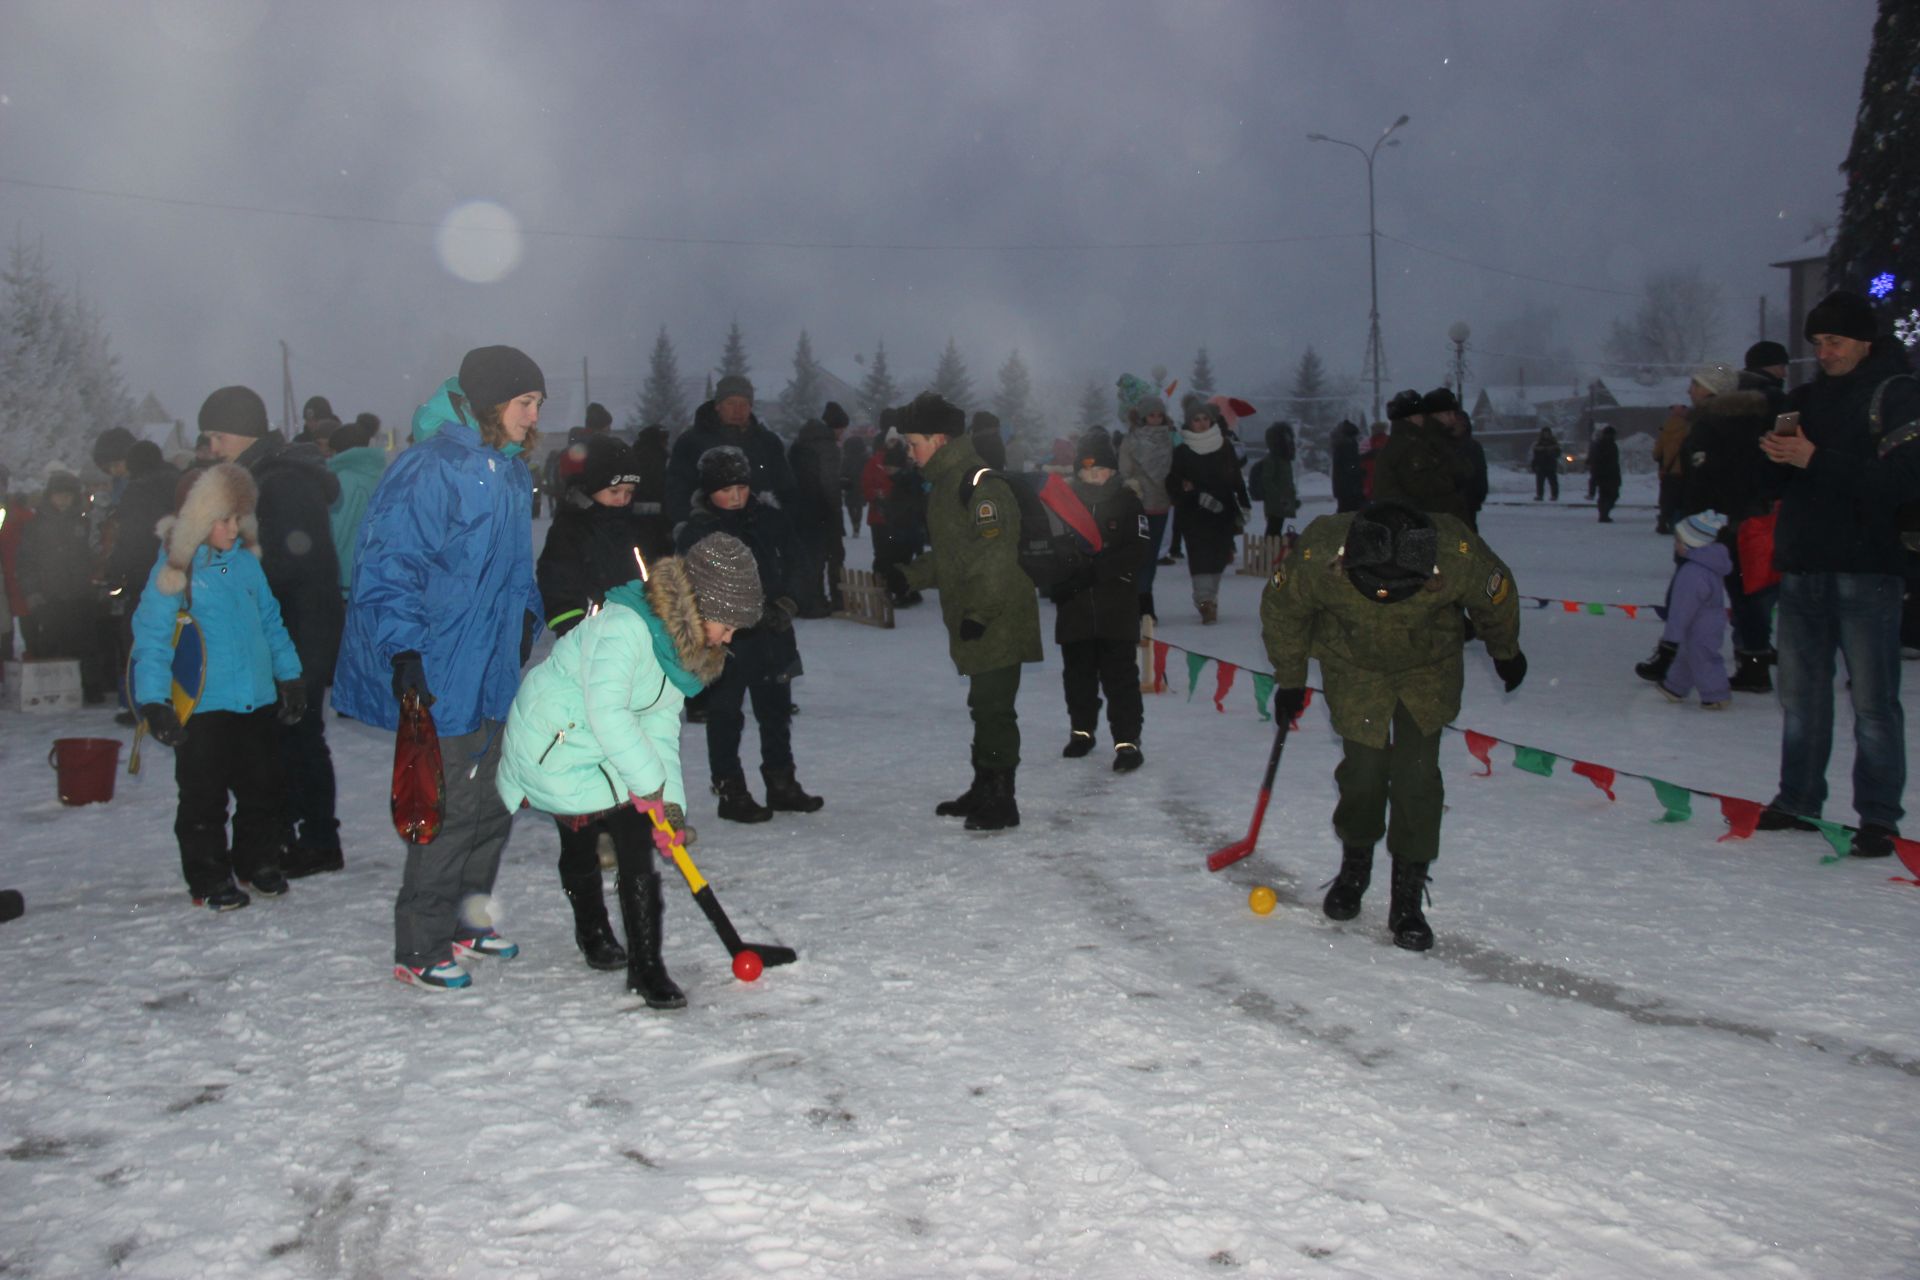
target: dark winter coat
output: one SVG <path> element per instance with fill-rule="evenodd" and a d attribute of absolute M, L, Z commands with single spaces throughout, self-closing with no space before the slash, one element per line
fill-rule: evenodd
<path fill-rule="evenodd" d="M 761 623 L 736 632 L 729 646 L 751 681 L 780 677 L 795 672 L 800 657 L 789 611 L 777 601 L 796 602 L 800 588 L 793 526 L 785 511 L 761 500 L 757 492 L 741 510 L 727 511 L 711 506 L 705 495 L 695 491 L 691 513 L 676 533 L 675 552 L 682 557 L 700 540 L 715 533 L 726 533 L 742 541 L 754 555 L 766 600 Z"/>
<path fill-rule="evenodd" d="M 1236 540 L 1250 503 L 1241 470 L 1241 461 L 1232 445 L 1223 438 L 1219 447 L 1210 453 L 1199 453 L 1187 442 L 1188 432 L 1182 431 L 1182 442 L 1173 452 L 1167 486 L 1177 512 L 1190 570 L 1194 574 L 1219 574 L 1235 561 L 1237 549 Z"/>
<path fill-rule="evenodd" d="M 89 522 L 79 498 L 64 512 L 57 510 L 51 501 L 43 500 L 34 519 L 22 531 L 16 563 L 18 577 L 29 613 L 49 604 L 93 599 L 94 593 Z"/>
<path fill-rule="evenodd" d="M 544 604 L 547 626 L 560 636 L 579 623 L 587 610 L 604 602 L 607 591 L 639 576 L 635 551 L 649 564 L 674 553 L 671 540 L 659 538 L 660 530 L 635 516 L 630 507 L 602 506 L 574 487 L 561 499 L 536 567 L 536 580 Z"/>
<path fill-rule="evenodd" d="M 1604 430 L 1594 439 L 1589 456 L 1589 471 L 1598 490 L 1617 493 L 1622 483 L 1622 475 L 1618 442 L 1614 436 Z"/>
<path fill-rule="evenodd" d="M 1530 457 L 1530 464 L 1533 475 L 1543 477 L 1557 476 L 1560 472 L 1561 453 L 1559 444 L 1549 431 L 1543 431 L 1533 444 Z"/>
<path fill-rule="evenodd" d="M 250 445 L 235 461 L 252 473 L 259 488 L 258 508 L 262 568 L 280 606 L 281 616 L 299 654 L 304 678 L 311 682 L 332 683 L 345 617 L 338 557 L 333 543 L 330 509 L 342 488 L 315 445 L 287 446 L 276 434 L 270 433 Z"/>
<path fill-rule="evenodd" d="M 709 449 L 723 445 L 738 447 L 746 454 L 752 469 L 751 488 L 757 497 L 771 496 L 782 508 L 791 508 L 794 498 L 794 482 L 781 439 L 754 417 L 742 428 L 729 427 L 720 421 L 714 402 L 709 400 L 697 408 L 693 424 L 674 441 L 668 462 L 664 498 L 666 518 L 675 529 L 690 515 L 693 497 L 699 492 L 698 458 Z"/>
<path fill-rule="evenodd" d="M 932 487 L 926 499 L 926 519 L 932 550 L 904 567 L 904 579 L 910 590 L 937 589 L 952 659 L 961 676 L 970 676 L 1043 659 L 1039 627 L 1037 592 L 1017 560 L 1020 520 L 1018 503 L 1005 480 L 989 477 L 974 486 L 971 480 L 985 466 L 969 438 L 958 436 L 937 451 L 922 470 Z M 961 628 L 968 621 L 985 629 L 977 638 L 962 638 Z"/>
<path fill-rule="evenodd" d="M 1284 424 L 1277 423 L 1268 427 L 1265 439 L 1268 452 L 1263 462 L 1260 495 L 1268 519 L 1289 519 L 1298 514 L 1300 506 L 1294 475 L 1295 445 L 1292 430 Z"/>
<path fill-rule="evenodd" d="M 1331 451 L 1331 479 L 1336 505 L 1344 509 L 1353 508 L 1363 505 L 1366 499 L 1366 476 L 1361 464 L 1358 428 L 1350 424 L 1335 430 L 1332 436 Z"/>
<path fill-rule="evenodd" d="M 1782 572 L 1837 572 L 1899 575 L 1906 559 L 1899 537 L 1898 508 L 1920 500 L 1920 442 L 1904 444 L 1881 458 L 1868 420 L 1873 391 L 1885 380 L 1909 370 L 1904 350 L 1896 340 L 1881 339 L 1853 373 L 1836 378 L 1823 373 L 1793 391 L 1789 405 L 1802 413 L 1801 428 L 1816 449 L 1806 469 L 1769 463 L 1773 487 L 1782 500 L 1775 532 L 1775 567 Z M 1908 378 L 1889 387 L 1882 406 L 1884 427 L 1894 431 L 1920 417 L 1920 382 Z"/>
<path fill-rule="evenodd" d="M 1140 499 L 1116 476 L 1097 488 L 1074 478 L 1070 487 L 1087 507 L 1101 533 L 1102 547 L 1098 553 L 1080 557 L 1066 582 L 1051 594 L 1057 608 L 1054 641 L 1063 645 L 1091 639 L 1134 640 L 1140 631 L 1140 603 L 1136 575 L 1151 559 L 1146 518 Z"/>
<path fill-rule="evenodd" d="M 816 541 L 829 541 L 844 535 L 841 511 L 841 448 L 829 427 L 820 419 L 810 419 L 802 425 L 787 454 L 793 477 L 794 493 L 791 514 L 796 533 Z"/>
<path fill-rule="evenodd" d="M 109 589 L 121 589 L 121 604 L 130 613 L 136 606 L 161 545 L 155 526 L 173 511 L 175 492 L 180 472 L 164 461 L 130 479 L 114 511 L 112 547 L 108 555 L 103 576 Z"/>
<path fill-rule="evenodd" d="M 1395 420 L 1386 443 L 1374 463 L 1372 501 L 1397 504 L 1421 512 L 1465 518 L 1469 509 L 1465 494 L 1465 474 L 1451 430 L 1437 421 Z"/>
<path fill-rule="evenodd" d="M 1490 489 L 1487 463 L 1484 450 L 1469 430 L 1466 434 L 1456 437 L 1454 442 L 1456 474 L 1466 518 L 1470 518 L 1484 508 Z"/>
<path fill-rule="evenodd" d="M 1713 510 L 1725 515 L 1730 522 L 1765 513 L 1771 507 L 1769 464 L 1758 442 L 1771 430 L 1775 415 L 1766 394 L 1756 390 L 1737 390 L 1712 397 L 1697 412 L 1685 445 L 1681 515 Z"/>
<path fill-rule="evenodd" d="M 1458 716 L 1464 679 L 1465 618 L 1470 618 L 1490 657 L 1503 660 L 1519 653 L 1519 600 L 1508 567 L 1462 522 L 1445 514 L 1434 518 L 1439 534 L 1438 573 L 1408 599 L 1383 604 L 1355 588 L 1339 559 L 1353 513 L 1324 516 L 1311 522 L 1264 590 L 1260 609 L 1263 637 L 1278 689 L 1305 687 L 1310 657 L 1319 660 L 1332 727 L 1344 738 L 1377 748 L 1386 748 L 1395 704 L 1404 704 L 1424 733 L 1435 734 Z"/>

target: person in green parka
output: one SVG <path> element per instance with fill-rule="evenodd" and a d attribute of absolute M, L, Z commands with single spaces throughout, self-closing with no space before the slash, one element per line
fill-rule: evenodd
<path fill-rule="evenodd" d="M 1430 516 L 1404 506 L 1377 503 L 1362 512 L 1321 517 L 1309 524 L 1291 555 L 1275 570 L 1260 603 L 1263 637 L 1274 674 L 1276 714 L 1291 720 L 1304 708 L 1308 660 L 1318 658 L 1333 729 L 1343 738 L 1344 758 L 1334 773 L 1339 795 L 1332 822 L 1343 847 L 1342 865 L 1323 902 L 1323 913 L 1335 920 L 1353 919 L 1370 882 L 1375 843 L 1384 835 L 1393 864 L 1389 925 L 1398 947 L 1425 951 L 1434 939 L 1421 908 L 1428 870 L 1438 853 L 1445 794 L 1437 760 L 1441 731 L 1459 713 L 1464 677 L 1464 614 L 1471 619 L 1508 693 L 1520 687 L 1528 666 L 1519 646 L 1518 601 L 1510 570 L 1462 521 L 1447 515 Z"/>
<path fill-rule="evenodd" d="M 693 546 L 684 557 L 655 561 L 645 582 L 632 581 L 607 591 L 603 605 L 562 636 L 546 659 L 525 676 L 508 716 L 494 785 L 510 812 L 527 805 L 589 830 L 597 826 L 611 834 L 618 862 L 618 899 L 627 937 L 627 987 L 653 1008 L 681 1008 L 687 1001 L 660 958 L 664 909 L 655 852 L 664 852 L 669 837 L 652 824 L 656 815 L 691 844 L 694 834 L 684 826 L 685 791 L 679 759 L 682 703 L 720 675 L 734 630 L 752 626 L 761 617 L 764 592 L 749 548 L 728 534 L 713 534 Z"/>
<path fill-rule="evenodd" d="M 998 830 L 1019 825 L 1014 779 L 1019 761 L 1020 737 L 1015 704 L 1023 664 L 1043 661 L 1036 590 L 1019 563 L 1020 514 L 1017 500 L 1007 481 L 990 474 L 968 434 L 964 412 L 930 391 L 916 398 L 902 413 L 901 429 L 907 449 L 931 487 L 927 500 L 927 525 L 932 550 L 904 567 L 908 589 L 937 589 L 955 667 L 970 680 L 968 703 L 974 728 L 972 749 L 974 780 L 965 793 L 936 807 L 937 816 L 964 816 L 967 830 Z"/>
<path fill-rule="evenodd" d="M 362 420 L 337 428 L 330 438 L 331 455 L 325 464 L 340 483 L 340 492 L 329 509 L 330 528 L 339 564 L 342 596 L 350 595 L 358 533 L 372 495 L 389 461 L 386 451 L 372 444 L 374 428 Z"/>

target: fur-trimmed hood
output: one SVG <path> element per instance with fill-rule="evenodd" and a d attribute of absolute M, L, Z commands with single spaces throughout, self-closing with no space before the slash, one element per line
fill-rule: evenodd
<path fill-rule="evenodd" d="M 1758 390 L 1741 389 L 1722 393 L 1711 398 L 1704 404 L 1704 416 L 1712 418 L 1754 417 L 1767 416 L 1770 411 L 1770 402 L 1765 394 Z"/>
<path fill-rule="evenodd" d="M 261 555 L 256 515 L 257 486 L 250 472 L 235 463 L 222 463 L 202 470 L 193 480 L 176 514 L 160 519 L 155 530 L 165 550 L 166 562 L 156 581 L 157 588 L 165 595 L 178 595 L 185 590 L 196 550 L 205 543 L 214 523 L 230 514 L 240 515 L 239 544 L 257 558 Z"/>
<path fill-rule="evenodd" d="M 681 665 L 704 685 L 711 685 L 720 675 L 727 658 L 727 650 L 722 646 L 707 646 L 691 578 L 682 559 L 673 556 L 651 564 L 646 590 L 648 603 L 673 640 Z"/>

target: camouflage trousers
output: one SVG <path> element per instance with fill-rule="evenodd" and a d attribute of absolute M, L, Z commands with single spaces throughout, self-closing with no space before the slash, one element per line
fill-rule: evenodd
<path fill-rule="evenodd" d="M 1022 668 L 1017 664 L 979 673 L 970 677 L 968 704 L 974 728 L 971 764 L 980 769 L 1014 769 L 1019 763 L 1020 735 L 1015 706 Z"/>
<path fill-rule="evenodd" d="M 1334 774 L 1339 795 L 1333 818 L 1334 831 L 1344 845 L 1371 847 L 1385 837 L 1389 853 L 1396 858 L 1422 864 L 1437 858 L 1445 791 L 1438 764 L 1440 733 L 1425 734 L 1403 704 L 1396 704 L 1391 721 L 1389 745 L 1379 749 L 1345 738 L 1344 755 Z"/>

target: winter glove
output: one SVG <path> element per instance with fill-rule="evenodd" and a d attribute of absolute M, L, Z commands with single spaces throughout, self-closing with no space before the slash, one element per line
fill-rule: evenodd
<path fill-rule="evenodd" d="M 1304 687 L 1275 689 L 1274 702 L 1275 713 L 1289 723 L 1298 718 L 1304 711 L 1308 694 Z"/>
<path fill-rule="evenodd" d="M 279 699 L 277 720 L 280 725 L 293 726 L 305 717 L 308 707 L 307 692 L 303 681 L 297 679 L 278 682 Z"/>
<path fill-rule="evenodd" d="M 524 667 L 530 659 L 533 648 L 535 631 L 539 620 L 530 610 L 523 614 L 523 625 L 519 653 L 520 666 Z"/>
<path fill-rule="evenodd" d="M 1517 651 L 1512 657 L 1503 659 L 1495 658 L 1493 664 L 1496 672 L 1504 682 L 1506 692 L 1512 693 L 1521 685 L 1527 673 L 1528 663 L 1524 653 Z"/>
<path fill-rule="evenodd" d="M 975 641 L 980 639 L 986 634 L 987 626 L 984 622 L 971 618 L 963 618 L 958 630 L 959 638 L 964 641 Z"/>
<path fill-rule="evenodd" d="M 428 688 L 421 656 L 417 651 L 408 650 L 395 654 L 391 660 L 392 674 L 392 691 L 396 701 L 402 701 L 408 692 L 417 693 L 422 708 L 430 708 L 436 701 Z"/>
<path fill-rule="evenodd" d="M 171 748 L 178 748 L 184 740 L 186 732 L 173 707 L 168 703 L 142 704 L 140 711 L 147 724 L 148 731 L 156 741 Z"/>
<path fill-rule="evenodd" d="M 1220 499 L 1209 493 L 1202 492 L 1197 500 L 1199 506 L 1210 513 L 1217 514 L 1221 513 L 1226 509 Z"/>

